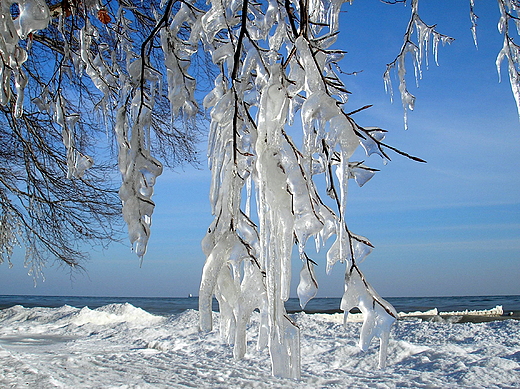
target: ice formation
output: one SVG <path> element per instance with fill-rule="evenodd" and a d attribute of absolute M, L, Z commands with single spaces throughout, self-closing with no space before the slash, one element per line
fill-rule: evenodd
<path fill-rule="evenodd" d="M 445 44 L 450 43 L 454 40 L 452 37 L 436 32 L 436 25 L 428 25 L 420 18 L 418 10 L 419 0 L 411 0 L 411 17 L 406 31 L 404 35 L 404 42 L 399 54 L 393 62 L 387 64 L 387 68 L 383 76 L 386 90 L 392 98 L 393 92 L 391 77 L 391 71 L 395 68 L 397 72 L 399 83 L 399 90 L 404 112 L 404 125 L 406 130 L 408 127 L 407 114 L 408 110 L 413 110 L 415 105 L 415 96 L 409 92 L 407 85 L 405 60 L 408 53 L 412 57 L 416 86 L 422 77 L 422 68 L 424 62 L 428 67 L 428 52 L 431 43 L 435 63 L 438 64 L 438 47 L 439 43 Z M 475 29 L 476 23 L 474 18 L 473 7 L 471 7 L 472 31 L 475 35 Z M 413 40 L 414 31 L 416 32 L 417 40 Z"/>
<path fill-rule="evenodd" d="M 27 52 L 23 47 L 19 45 L 19 41 L 25 39 L 33 31 L 46 28 L 50 19 L 49 9 L 45 1 L 40 0 L 17 1 L 2 1 L 0 5 L 0 53 L 2 60 L 0 67 L 0 104 L 4 105 L 8 104 L 11 94 L 11 75 L 14 75 L 14 85 L 16 93 L 15 116 L 20 117 L 23 108 L 24 94 L 24 89 L 27 83 L 27 76 L 22 68 L 23 64 L 27 59 Z M 11 14 L 11 8 L 14 4 L 18 4 L 19 15 L 14 19 Z"/>
<path fill-rule="evenodd" d="M 387 161 L 386 149 L 402 152 L 383 143 L 385 132 L 378 127 L 361 127 L 352 116 L 342 109 L 350 94 L 338 75 L 337 64 L 345 52 L 332 47 L 338 37 L 340 10 L 345 0 L 284 1 L 210 0 L 204 5 L 194 0 L 153 2 L 145 15 L 131 1 L 102 4 L 96 0 L 53 5 L 51 11 L 44 0 L 0 1 L 0 105 L 12 104 L 15 117 L 24 115 L 24 90 L 29 80 L 23 69 L 35 34 L 52 23 L 55 35 L 61 34 L 63 43 L 57 50 L 66 65 L 57 72 L 75 72 L 77 78 L 88 78 L 101 96 L 96 108 L 106 114 L 117 143 L 119 169 L 123 180 L 119 193 L 132 247 L 141 259 L 146 253 L 154 207 L 152 197 L 157 177 L 162 173 L 162 166 L 150 147 L 157 97 L 167 96 L 173 120 L 191 120 L 200 110 L 191 60 L 202 48 L 209 53 L 217 73 L 212 90 L 201 100 L 211 119 L 208 138 L 208 160 L 212 178 L 209 198 L 214 219 L 201 245 L 206 256 L 199 293 L 200 329 L 212 330 L 211 299 L 216 296 L 221 311 L 220 331 L 224 340 L 233 345 L 234 356 L 241 359 L 246 353 L 246 329 L 253 312 L 259 309 L 258 349 L 269 348 L 273 375 L 300 378 L 300 329 L 287 315 L 284 304 L 289 297 L 292 260 L 301 261 L 300 281 L 297 290 L 302 308 L 316 295 L 319 284 L 314 271 L 315 262 L 308 253 L 309 239 L 314 238 L 317 250 L 332 242 L 326 254 L 326 271 L 345 265 L 345 292 L 341 305 L 346 314 L 356 306 L 364 315 L 359 345 L 364 351 L 373 338 L 380 338 L 380 367 L 384 366 L 390 328 L 398 314 L 369 284 L 358 266 L 374 248 L 368 239 L 349 231 L 346 215 L 349 179 L 362 186 L 378 171 L 352 159 L 360 144 L 368 156 L 375 153 Z M 429 49 L 437 63 L 437 47 L 452 40 L 421 20 L 418 13 L 418 0 L 411 0 L 411 17 L 402 48 L 383 76 L 387 90 L 392 94 L 391 71 L 396 68 L 405 121 L 416 100 L 407 88 L 405 58 L 410 53 L 417 83 L 425 63 L 428 67 Z M 72 108 L 71 98 L 45 85 L 33 102 L 41 110 L 49 113 L 55 123 L 61 127 L 69 178 L 81 179 L 93 163 L 76 142 L 81 118 Z M 519 23 L 517 1 L 499 0 L 501 15 L 499 30 L 504 36 L 504 44 L 497 59 L 497 69 L 506 58 L 513 92 L 520 110 L 520 49 L 509 36 L 509 22 Z M 77 30 L 65 30 L 66 18 L 81 13 Z M 150 32 L 136 31 L 138 19 L 145 20 Z M 472 31 L 475 35 L 476 17 L 470 0 Z M 163 56 L 160 61 L 149 54 L 159 51 Z M 299 254 L 293 259 L 293 246 Z"/>
<path fill-rule="evenodd" d="M 63 18 L 68 15 L 64 9 L 54 6 L 52 13 L 44 0 L 24 0 L 20 1 L 2 1 L 0 5 L 0 54 L 3 60 L 0 66 L 0 104 L 7 105 L 11 97 L 11 78 L 16 92 L 15 116 L 21 117 L 24 107 L 24 89 L 27 83 L 27 76 L 22 67 L 27 59 L 32 40 L 32 34 L 46 28 L 53 18 L 58 19 L 57 28 L 63 39 L 63 62 L 70 60 L 78 77 L 88 76 L 103 96 L 99 104 L 102 111 L 117 111 L 114 129 L 119 150 L 119 166 L 122 177 L 122 184 L 119 192 L 123 207 L 123 215 L 128 227 L 130 240 L 137 255 L 142 258 L 146 251 L 154 205 L 151 199 L 156 178 L 162 171 L 162 164 L 151 155 L 149 142 L 152 110 L 154 106 L 154 95 L 158 93 L 160 74 L 134 54 L 135 48 L 132 42 L 130 20 L 125 17 L 124 6 L 119 9 L 117 24 L 126 27 L 113 36 L 112 45 L 103 42 L 98 31 L 99 22 L 106 23 L 109 19 L 84 18 L 83 26 L 78 29 L 77 44 L 72 50 L 65 30 Z M 68 98 L 59 91 L 50 94 L 46 85 L 42 90 L 41 95 L 33 100 L 37 107 L 52 114 L 54 122 L 62 128 L 63 143 L 66 150 L 68 178 L 81 178 L 94 162 L 92 158 L 79 150 L 76 140 L 76 127 L 80 117 L 79 113 L 71 112 Z M 98 11 L 104 9 L 95 1 L 85 3 L 86 11 Z M 184 95 L 180 95 L 186 106 L 190 106 L 190 100 Z M 18 5 L 14 12 L 13 5 Z M 170 90 L 175 91 L 174 85 Z"/>
<path fill-rule="evenodd" d="M 368 240 L 352 233 L 346 223 L 346 207 L 349 178 L 363 186 L 376 171 L 350 159 L 360 144 L 368 152 L 383 155 L 382 130 L 360 126 L 340 108 L 348 99 L 348 91 L 336 73 L 336 65 L 345 53 L 330 46 L 336 41 L 342 0 L 313 1 L 306 4 L 289 1 L 284 6 L 270 0 L 264 2 L 210 1 L 204 11 L 194 2 L 188 1 L 177 4 L 172 0 L 162 3 L 162 11 L 154 10 L 156 24 L 148 38 L 136 45 L 133 38 L 133 16 L 125 4 L 111 14 L 97 1 L 86 2 L 81 10 L 93 14 L 84 18 L 73 45 L 66 39 L 65 18 L 78 9 L 49 8 L 43 0 L 24 0 L 16 3 L 20 13 L 12 15 L 11 2 L 1 2 L 1 36 L 0 49 L 2 56 L 0 103 L 8 104 L 12 81 L 16 94 L 15 115 L 22 116 L 27 78 L 23 70 L 30 44 L 19 45 L 57 18 L 57 31 L 64 39 L 63 58 L 70 61 L 79 77 L 88 77 L 101 95 L 98 106 L 102 112 L 115 111 L 113 126 L 118 152 L 118 162 L 122 180 L 119 194 L 133 249 L 141 259 L 146 252 L 154 207 L 152 197 L 155 183 L 163 165 L 153 156 L 150 144 L 153 111 L 157 96 L 166 90 L 173 117 L 192 118 L 199 109 L 195 92 L 195 79 L 190 73 L 191 58 L 203 44 L 219 71 L 212 91 L 203 99 L 203 106 L 210 111 L 211 122 L 208 143 L 208 159 L 212 174 L 210 201 L 215 218 L 202 244 L 206 258 L 200 288 L 200 326 L 204 331 L 212 329 L 211 298 L 217 296 L 221 313 L 220 330 L 224 339 L 234 346 L 234 357 L 241 358 L 246 352 L 246 327 L 254 310 L 260 310 L 258 349 L 269 348 L 274 376 L 300 378 L 300 328 L 287 316 L 284 304 L 289 297 L 294 244 L 299 248 L 297 259 L 302 265 L 298 293 L 302 307 L 317 294 L 318 286 L 313 261 L 307 252 L 309 239 L 314 238 L 318 250 L 336 236 L 327 256 L 327 271 L 340 262 L 363 277 L 358 265 L 373 249 Z M 33 101 L 40 109 L 50 113 L 57 125 L 61 126 L 70 178 L 81 178 L 94 161 L 79 150 L 76 135 L 81 118 L 64 95 L 44 89 Z M 390 323 L 396 318 L 392 309 L 380 310 L 380 297 L 367 285 L 365 289 L 346 276 L 346 289 L 356 296 L 362 293 L 364 297 L 352 306 L 361 306 L 367 317 L 362 336 L 364 347 L 374 335 L 381 339 L 382 360 Z M 163 67 L 153 66 L 147 54 L 158 43 L 164 55 Z M 324 175 L 331 204 L 326 205 L 313 179 Z M 303 137 L 299 146 L 292 133 L 300 115 Z M 119 27 L 100 34 L 99 29 L 112 22 Z"/>
<path fill-rule="evenodd" d="M 520 32 L 520 23 L 519 19 L 520 13 L 520 7 L 518 2 L 510 0 L 499 0 L 500 17 L 498 25 L 498 30 L 504 37 L 503 46 L 497 57 L 496 64 L 498 73 L 500 79 L 502 60 L 507 59 L 507 66 L 511 87 L 516 103 L 519 116 L 520 116 L 520 46 L 514 43 L 509 31 L 511 22 L 516 30 Z"/>
<path fill-rule="evenodd" d="M 248 3 L 212 1 L 210 10 L 203 17 L 202 38 L 214 61 L 221 69 L 213 90 L 204 100 L 204 107 L 211 110 L 208 156 L 212 177 L 210 198 L 214 219 L 202 244 L 207 259 L 203 271 L 199 295 L 200 326 L 202 330 L 212 330 L 211 297 L 216 296 L 221 314 L 220 330 L 224 340 L 234 345 L 234 357 L 239 358 L 245 354 L 245 330 L 254 309 L 260 310 L 259 349 L 268 345 L 274 375 L 293 378 L 300 378 L 300 329 L 286 314 L 284 303 L 289 298 L 293 247 L 297 245 L 302 267 L 297 291 L 302 307 L 317 294 L 318 284 L 314 270 L 315 263 L 307 253 L 307 241 L 314 236 L 318 250 L 334 235 L 336 239 L 327 253 L 327 271 L 339 261 L 364 280 L 358 265 L 373 249 L 368 239 L 353 234 L 347 227 L 345 215 L 349 179 L 354 179 L 361 187 L 377 172 L 350 158 L 361 143 L 369 154 L 376 153 L 385 157 L 381 143 L 384 132 L 378 129 L 361 127 L 340 108 L 348 99 L 348 92 L 335 72 L 335 63 L 344 56 L 341 51 L 330 49 L 336 38 L 337 24 L 342 1 L 312 1 L 298 18 L 293 14 L 300 4 L 290 4 L 284 8 L 274 2 Z M 382 300 L 368 284 L 360 284 L 354 277 L 345 277 L 345 286 L 351 298 L 345 308 L 361 307 L 366 317 L 360 345 L 364 350 L 374 336 L 381 340 L 380 365 L 384 367 L 389 330 L 397 315 L 391 306 Z M 334 207 L 324 204 L 313 176 L 326 176 L 328 194 L 333 200 Z M 300 147 L 290 134 L 297 114 L 301 117 L 303 139 Z M 227 22 L 237 28 L 225 29 L 223 7 L 232 13 Z M 250 18 L 246 25 L 236 25 L 246 13 Z M 283 51 L 288 53 L 286 57 L 279 55 Z"/>

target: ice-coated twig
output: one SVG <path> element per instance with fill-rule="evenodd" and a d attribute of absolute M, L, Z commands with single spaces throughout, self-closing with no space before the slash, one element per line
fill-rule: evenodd
<path fill-rule="evenodd" d="M 498 30 L 504 37 L 503 46 L 498 55 L 496 61 L 497 73 L 498 71 L 499 81 L 501 77 L 501 65 L 503 60 L 507 58 L 507 67 L 512 91 L 516 102 L 518 114 L 520 115 L 520 46 L 516 44 L 510 34 L 510 22 L 513 21 L 518 33 L 520 26 L 519 14 L 520 6 L 516 1 L 510 0 L 498 0 L 500 12 L 500 17 L 498 25 Z"/>
<path fill-rule="evenodd" d="M 477 28 L 478 14 L 477 16 L 474 10 L 475 8 L 474 0 L 470 0 L 470 12 L 471 30 L 474 42 L 476 48 L 478 48 L 477 32 Z"/>
<path fill-rule="evenodd" d="M 436 64 L 438 64 L 437 54 L 439 41 L 443 44 L 450 43 L 455 39 L 436 31 L 436 26 L 424 23 L 420 17 L 418 11 L 419 0 L 411 0 L 411 16 L 406 30 L 404 36 L 404 42 L 399 53 L 395 59 L 387 65 L 386 70 L 383 76 L 386 91 L 390 94 L 391 100 L 393 97 L 393 91 L 391 77 L 391 71 L 396 68 L 399 82 L 399 89 L 401 100 L 403 107 L 405 129 L 408 129 L 408 110 L 413 110 L 415 106 L 415 96 L 409 92 L 407 85 L 405 60 L 408 53 L 412 58 L 414 68 L 416 85 L 422 77 L 422 73 L 423 61 L 428 67 L 428 52 L 431 40 L 433 54 Z M 418 39 L 414 42 L 413 35 L 415 30 Z"/>

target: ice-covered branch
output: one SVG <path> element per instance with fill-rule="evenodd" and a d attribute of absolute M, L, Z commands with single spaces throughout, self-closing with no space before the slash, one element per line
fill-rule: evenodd
<path fill-rule="evenodd" d="M 209 165 L 212 173 L 210 200 L 215 218 L 203 242 L 203 249 L 207 257 L 202 276 L 199 305 L 201 330 L 211 330 L 211 296 L 218 298 L 221 314 L 221 336 L 234 345 L 234 356 L 240 359 L 245 353 L 245 325 L 255 307 L 261 311 L 259 347 L 269 346 L 274 375 L 299 378 L 299 327 L 287 317 L 284 305 L 289 296 L 291 275 L 292 248 L 296 243 L 302 265 L 298 293 L 302 307 L 316 295 L 319 285 L 313 268 L 317 264 L 306 252 L 306 242 L 313 236 L 318 250 L 335 234 L 337 239 L 327 254 L 327 270 L 339 261 L 345 263 L 347 272 L 354 270 L 364 280 L 358 265 L 372 250 L 369 240 L 349 232 L 346 223 L 346 208 L 349 179 L 355 179 L 360 186 L 364 185 L 377 171 L 349 159 L 361 143 L 369 154 L 376 152 L 386 159 L 383 131 L 359 127 L 350 116 L 366 107 L 345 114 L 341 106 L 347 102 L 349 92 L 337 74 L 337 63 L 344 55 L 343 51 L 330 48 L 337 38 L 338 19 L 342 1 L 296 2 L 286 1 L 282 7 L 275 1 L 254 3 L 247 0 L 227 3 L 215 0 L 202 18 L 203 41 L 220 71 L 213 90 L 204 99 L 204 108 L 211 108 L 211 122 L 208 146 Z M 365 280 L 366 293 L 372 298 L 374 309 L 369 307 L 365 326 L 382 340 L 382 361 L 390 323 L 395 317 Z M 324 173 L 329 186 L 327 191 L 338 203 L 335 211 L 325 205 L 313 178 Z M 293 125 L 297 114 L 301 116 L 303 144 L 299 147 L 286 130 Z M 391 315 L 383 322 L 369 319 L 375 315 Z M 351 277 L 346 279 L 346 289 L 356 290 Z M 256 205 L 256 213 L 251 208 L 252 200 Z M 372 339 L 364 336 L 364 344 Z"/>
<path fill-rule="evenodd" d="M 470 0 L 470 12 L 471 30 L 475 46 L 476 47 L 478 48 L 477 31 L 477 25 L 478 17 L 474 11 L 475 7 L 474 0 Z"/>
<path fill-rule="evenodd" d="M 415 105 L 415 96 L 409 92 L 407 85 L 406 72 L 406 58 L 408 53 L 412 57 L 416 84 L 417 86 L 422 76 L 422 69 L 424 62 L 428 68 L 429 49 L 431 45 L 435 62 L 438 66 L 438 48 L 439 42 L 443 44 L 451 43 L 454 39 L 446 35 L 436 32 L 436 25 L 428 25 L 421 20 L 418 11 L 418 6 L 419 0 L 412 0 L 411 5 L 411 16 L 404 37 L 404 42 L 400 51 L 396 58 L 392 62 L 388 64 L 383 77 L 386 91 L 393 97 L 393 91 L 391 77 L 391 71 L 396 68 L 399 82 L 399 90 L 404 112 L 404 125 L 406 130 L 408 127 L 408 110 L 413 110 Z M 413 39 L 414 30 L 417 36 L 416 40 Z"/>
<path fill-rule="evenodd" d="M 520 23 L 519 14 L 520 6 L 516 1 L 510 0 L 498 0 L 500 12 L 500 17 L 498 25 L 498 30 L 504 37 L 503 46 L 496 59 L 496 66 L 500 79 L 501 73 L 501 65 L 503 60 L 507 58 L 508 73 L 512 91 L 516 102 L 518 112 L 520 117 L 520 46 L 516 44 L 510 34 L 510 22 L 514 22 L 517 32 L 520 31 Z"/>
<path fill-rule="evenodd" d="M 25 170 L 27 191 L 0 175 L 0 200 L 5 199 L 4 188 L 25 205 L 28 218 L 14 206 L 0 209 L 0 260 L 11 253 L 19 226 L 34 231 L 26 238 L 48 245 L 53 239 L 38 227 L 46 212 L 62 215 L 61 200 L 48 187 L 40 191 L 35 184 L 40 179 L 57 187 L 71 198 L 87 186 L 97 167 L 90 156 L 91 133 L 86 127 L 102 128 L 103 137 L 113 136 L 122 183 L 118 193 L 133 249 L 141 259 L 146 252 L 154 208 L 153 195 L 156 180 L 171 155 L 190 161 L 197 117 L 207 110 L 210 119 L 207 157 L 211 172 L 210 203 L 214 218 L 201 245 L 206 256 L 199 292 L 200 329 L 212 330 L 212 296 L 219 300 L 220 331 L 224 340 L 232 345 L 235 359 L 246 354 L 246 328 L 253 310 L 260 310 L 259 349 L 269 348 L 273 374 L 293 378 L 300 377 L 300 328 L 287 314 L 284 305 L 290 294 L 292 260 L 301 261 L 300 281 L 297 290 L 302 308 L 317 294 L 319 283 L 314 267 L 322 265 L 309 254 L 308 242 L 313 238 L 318 252 L 332 239 L 323 263 L 328 273 L 341 264 L 345 267 L 345 290 L 341 305 L 346 314 L 357 306 L 364 316 L 359 345 L 364 351 L 373 338 L 380 338 L 380 367 L 384 366 L 390 328 L 397 314 L 377 293 L 362 274 L 361 264 L 374 248 L 368 239 L 349 230 L 347 206 L 351 179 L 363 187 L 378 171 L 353 158 L 360 145 L 368 157 L 374 153 L 387 162 L 390 150 L 417 161 L 424 161 L 385 143 L 386 130 L 359 125 L 353 116 L 369 106 L 347 108 L 350 92 L 341 77 L 338 63 L 346 53 L 333 45 L 337 44 L 342 0 L 211 0 L 204 4 L 193 0 L 86 2 L 61 2 L 49 8 L 43 0 L 0 2 L 0 104 L 18 144 L 29 163 L 18 162 Z M 438 45 L 453 41 L 419 18 L 418 0 L 411 0 L 411 14 L 400 52 L 387 67 L 384 77 L 386 89 L 392 95 L 391 72 L 395 69 L 407 127 L 407 112 L 414 108 L 415 98 L 407 88 L 407 60 L 412 60 L 417 85 L 432 56 L 437 64 Z M 504 45 L 497 59 L 497 68 L 507 58 L 510 79 L 520 112 L 520 50 L 509 34 L 509 22 L 518 24 L 518 3 L 511 0 L 498 0 L 501 11 L 500 30 L 504 35 Z M 46 126 L 59 143 L 61 154 L 53 147 L 40 146 L 53 156 L 57 169 L 47 169 L 26 138 L 45 146 Z M 72 237 L 94 235 L 99 231 L 89 227 L 75 211 L 68 225 Z M 31 50 L 52 54 L 52 70 L 41 70 L 31 62 Z M 196 90 L 202 73 L 211 75 L 210 91 L 203 96 Z M 71 190 L 51 174 L 60 169 L 69 175 Z M 96 218 L 100 205 L 93 199 L 73 201 L 87 203 Z M 470 0 L 470 15 L 474 37 L 477 18 Z M 76 254 L 70 246 L 65 255 Z M 45 123 L 37 126 L 34 116 Z"/>
<path fill-rule="evenodd" d="M 200 114 L 195 95 L 195 79 L 189 70 L 192 57 L 204 58 L 199 51 L 202 11 L 189 1 L 170 1 L 164 4 L 152 0 L 146 4 L 127 0 L 102 4 L 96 0 L 84 2 L 51 2 L 49 6 L 44 0 L 3 1 L 0 5 L 0 105 L 11 127 L 44 129 L 37 141 L 37 146 L 58 159 L 63 152 L 67 176 L 77 181 L 70 186 L 92 185 L 99 190 L 115 193 L 107 188 L 111 182 L 105 172 L 106 185 L 99 186 L 96 171 L 106 171 L 112 138 L 117 143 L 118 159 L 122 180 L 120 191 L 124 218 L 128 225 L 130 239 L 138 255 L 142 257 L 146 249 L 154 205 L 151 199 L 156 178 L 163 166 L 156 157 L 161 157 L 166 165 L 172 166 L 179 161 L 195 161 L 194 144 L 197 132 L 196 121 Z M 92 231 L 106 228 L 108 240 L 117 239 L 109 221 L 105 220 L 100 227 L 77 226 L 77 230 L 94 239 L 101 235 Z M 78 252 L 72 250 L 65 253 L 67 263 L 75 263 Z M 121 208 L 111 200 L 106 203 L 107 217 L 114 217 L 112 207 Z M 55 128 L 59 129 L 61 151 L 55 151 Z M 96 203 L 95 196 L 87 200 L 78 194 L 76 202 Z M 63 189 L 60 182 L 52 180 L 48 186 Z M 108 143 L 107 148 L 94 145 L 100 139 Z M 41 157 L 31 152 L 30 159 L 36 161 Z M 98 214 L 90 217 L 96 224 Z M 26 179 L 31 182 L 29 169 Z"/>

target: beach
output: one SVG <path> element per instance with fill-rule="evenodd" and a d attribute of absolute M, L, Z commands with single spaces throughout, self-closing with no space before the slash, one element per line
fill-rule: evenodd
<path fill-rule="evenodd" d="M 520 321 L 506 318 L 480 323 L 457 323 L 440 317 L 434 322 L 411 317 L 399 320 L 392 329 L 388 352 L 388 366 L 384 369 L 377 369 L 378 342 L 373 341 L 367 353 L 359 351 L 357 344 L 361 323 L 353 321 L 343 327 L 343 315 L 336 313 L 297 313 L 290 315 L 301 330 L 302 380 L 283 379 L 271 376 L 270 360 L 267 350 L 256 350 L 257 327 L 259 315 L 255 312 L 248 333 L 248 351 L 243 360 L 233 360 L 231 345 L 223 344 L 218 332 L 219 313 L 214 313 L 215 329 L 207 334 L 198 331 L 198 311 L 190 309 L 169 316 L 153 314 L 127 303 L 117 303 L 96 308 L 64 306 L 55 308 L 13 306 L 0 311 L 0 388 L 205 388 L 386 388 L 403 387 L 426 388 L 509 388 L 520 387 Z"/>

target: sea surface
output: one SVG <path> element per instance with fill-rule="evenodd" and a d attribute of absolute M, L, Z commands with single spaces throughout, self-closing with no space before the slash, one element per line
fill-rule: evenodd
<path fill-rule="evenodd" d="M 178 298 L 150 297 L 100 297 L 13 295 L 0 295 L 0 310 L 18 305 L 28 308 L 40 307 L 57 308 L 66 305 L 78 308 L 88 307 L 94 309 L 111 304 L 123 304 L 128 303 L 156 315 L 167 316 L 183 312 L 190 309 L 198 309 L 198 297 Z M 498 296 L 463 296 L 441 297 L 394 297 L 386 298 L 395 308 L 399 312 L 422 312 L 437 308 L 439 312 L 486 310 L 502 305 L 505 316 L 520 317 L 520 295 L 500 295 Z M 303 311 L 307 313 L 340 313 L 340 298 L 317 298 L 310 301 Z M 302 312 L 298 298 L 290 298 L 286 304 L 286 308 L 289 313 Z M 213 310 L 218 312 L 218 303 L 214 299 Z"/>

